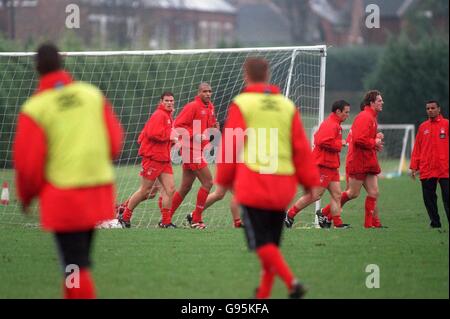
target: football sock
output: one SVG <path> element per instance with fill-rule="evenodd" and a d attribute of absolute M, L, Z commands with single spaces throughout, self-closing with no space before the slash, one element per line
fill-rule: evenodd
<path fill-rule="evenodd" d="M 171 217 L 173 217 L 174 214 L 177 209 L 180 205 L 182 203 L 183 199 L 179 193 L 177 192 L 175 192 L 175 193 L 172 200 L 172 206 L 170 210 Z"/>
<path fill-rule="evenodd" d="M 79 276 L 79 287 L 75 287 L 71 288 L 67 287 L 67 283 L 64 279 L 64 299 L 95 299 L 95 290 L 93 281 L 90 274 L 89 270 L 85 268 L 82 269 L 80 269 Z"/>
<path fill-rule="evenodd" d="M 331 219 L 331 207 L 329 203 L 327 206 L 322 209 L 322 214 L 328 218 L 329 219 Z M 342 208 L 345 204 L 345 203 L 349 201 L 350 199 L 348 196 L 347 192 L 342 192 L 341 195 L 341 206 Z"/>
<path fill-rule="evenodd" d="M 205 203 L 209 193 L 209 190 L 206 189 L 202 187 L 200 187 L 198 192 L 197 197 L 196 207 L 192 214 L 193 222 L 193 223 L 197 223 L 201 221 L 202 220 L 202 216 L 201 215 L 203 211 Z"/>
<path fill-rule="evenodd" d="M 365 225 L 364 223 L 365 228 L 371 228 L 373 225 L 372 220 L 374 209 L 375 211 L 376 203 L 377 199 L 373 197 L 369 196 L 367 196 L 365 202 Z"/>
<path fill-rule="evenodd" d="M 294 204 L 288 211 L 288 217 L 293 218 L 297 215 L 300 210 L 301 209 L 298 209 Z"/>
<path fill-rule="evenodd" d="M 260 259 L 262 268 L 260 285 L 258 288 L 256 296 L 257 299 L 266 299 L 270 297 L 271 292 L 273 285 L 275 277 L 275 272 L 272 271 L 270 266 L 271 265 L 266 263 Z"/>
<path fill-rule="evenodd" d="M 123 216 L 123 220 L 127 221 L 131 221 L 130 220 L 132 216 L 132 212 L 133 214 L 132 210 L 131 210 L 127 207 L 126 207 L 122 216 Z"/>
<path fill-rule="evenodd" d="M 271 243 L 272 244 L 267 244 L 257 248 L 256 252 L 261 260 L 266 264 L 282 279 L 289 290 L 291 290 L 295 278 L 293 275 L 289 267 L 285 261 L 280 251 L 277 246 Z"/>
<path fill-rule="evenodd" d="M 161 212 L 162 214 L 162 223 L 166 225 L 171 223 L 171 217 L 170 210 L 167 208 L 162 208 Z"/>
<path fill-rule="evenodd" d="M 233 223 L 235 228 L 240 228 L 242 226 L 242 222 L 240 218 L 236 218 L 238 219 L 234 219 Z"/>

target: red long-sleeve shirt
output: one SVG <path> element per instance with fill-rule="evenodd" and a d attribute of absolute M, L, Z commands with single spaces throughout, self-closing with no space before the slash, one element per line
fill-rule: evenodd
<path fill-rule="evenodd" d="M 419 128 L 416 138 L 411 159 L 410 168 L 414 170 L 419 170 L 420 175 L 420 179 L 437 178 L 449 178 L 449 120 L 440 115 L 435 119 L 430 119 L 422 123 Z"/>
<path fill-rule="evenodd" d="M 313 155 L 318 166 L 334 169 L 340 167 L 340 154 L 342 147 L 342 133 L 341 120 L 335 113 L 331 113 L 327 119 L 323 121 L 318 130 L 314 135 L 314 146 Z"/>
<path fill-rule="evenodd" d="M 41 224 L 47 230 L 62 232 L 69 231 L 81 231 L 91 229 L 100 221 L 113 218 L 114 214 L 114 185 L 111 184 L 80 188 L 63 189 L 55 186 L 48 182 L 45 177 L 46 161 L 49 147 L 44 129 L 33 119 L 28 115 L 21 113 L 19 115 L 13 149 L 13 160 L 16 173 L 16 188 L 18 199 L 27 207 L 33 198 L 38 196 L 40 200 Z M 115 158 L 120 154 L 123 138 L 123 132 L 120 124 L 106 98 L 104 104 L 104 118 L 109 139 L 111 154 L 111 159 Z M 63 71 L 57 71 L 49 74 L 41 78 L 36 94 L 40 94 L 48 90 L 71 84 L 72 80 L 69 74 Z"/>
<path fill-rule="evenodd" d="M 224 159 L 226 155 L 225 144 L 226 134 L 223 135 L 218 157 L 220 160 L 217 166 L 216 183 L 228 188 L 233 188 L 235 197 L 238 203 L 251 207 L 276 211 L 285 210 L 295 195 L 298 183 L 302 184 L 305 188 L 308 188 L 319 185 L 319 176 L 318 171 L 313 159 L 310 146 L 302 125 L 300 115 L 297 110 L 292 119 L 291 139 L 292 153 L 292 160 L 295 170 L 294 175 L 262 174 L 252 171 L 243 163 L 237 163 L 236 154 L 239 153 L 243 146 L 238 144 L 236 138 L 233 139 L 233 150 L 237 150 L 230 164 L 226 163 Z M 229 109 L 228 116 L 223 130 L 240 128 L 245 131 L 247 128 L 244 118 L 238 106 L 232 104 Z M 261 85 L 255 85 L 244 89 L 244 92 L 250 92 L 264 94 L 279 94 L 279 89 L 273 86 Z"/>
<path fill-rule="evenodd" d="M 214 128 L 217 122 L 214 111 L 214 105 L 210 101 L 206 106 L 198 95 L 193 101 L 185 105 L 181 112 L 175 120 L 174 125 L 175 129 L 186 129 L 189 135 L 189 141 L 185 139 L 182 139 L 182 146 L 192 149 L 198 149 L 203 150 L 205 146 L 210 142 L 205 140 L 200 142 L 195 140 L 193 137 L 198 134 L 203 134 L 209 128 Z M 186 145 L 187 141 L 190 145 Z"/>
<path fill-rule="evenodd" d="M 171 134 L 173 125 L 172 112 L 166 110 L 164 105 L 161 104 L 149 119 L 141 132 L 138 139 L 140 146 L 138 154 L 143 157 L 151 159 L 155 161 L 164 162 L 169 162 L 170 158 Z"/>
<path fill-rule="evenodd" d="M 379 174 L 381 171 L 378 161 L 375 141 L 378 127 L 377 118 L 377 113 L 370 107 L 366 106 L 365 109 L 356 116 L 351 128 L 352 136 L 352 157 L 349 159 L 347 167 L 349 174 Z"/>

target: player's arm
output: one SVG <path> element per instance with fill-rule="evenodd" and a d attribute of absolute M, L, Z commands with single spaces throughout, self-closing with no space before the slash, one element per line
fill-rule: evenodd
<path fill-rule="evenodd" d="M 243 146 L 243 141 L 241 138 L 237 138 L 235 134 L 231 135 L 232 130 L 237 129 L 246 130 L 246 124 L 241 112 L 237 106 L 233 104 L 231 104 L 225 124 L 217 158 L 218 160 L 216 178 L 216 183 L 228 189 L 232 187 L 235 176 L 237 157 Z M 232 156 L 230 156 L 230 152 L 232 152 Z"/>
<path fill-rule="evenodd" d="M 343 142 L 342 144 L 342 139 L 338 139 L 339 131 L 338 127 L 332 126 L 330 127 L 322 126 L 321 127 L 314 137 L 314 144 L 330 152 L 340 152 L 342 148 Z"/>
<path fill-rule="evenodd" d="M 368 118 L 361 117 L 356 119 L 352 127 L 352 137 L 353 143 L 361 148 L 368 149 L 376 149 L 376 139 L 371 136 L 371 127 L 372 121 Z"/>
<path fill-rule="evenodd" d="M 307 189 L 311 189 L 312 187 L 319 186 L 319 175 L 317 167 L 314 162 L 313 156 L 312 156 L 310 144 L 306 136 L 301 120 L 300 114 L 297 110 L 293 118 L 291 140 L 292 138 L 292 153 L 296 177 L 299 183 Z"/>
<path fill-rule="evenodd" d="M 171 131 L 167 129 L 166 117 L 161 113 L 155 113 L 150 119 L 148 123 L 145 128 L 147 137 L 154 142 L 161 143 L 165 143 L 170 141 L 170 135 Z"/>
<path fill-rule="evenodd" d="M 117 117 L 112 108 L 111 104 L 105 99 L 104 106 L 105 111 L 104 114 L 110 143 L 111 155 L 112 160 L 116 158 L 120 155 L 122 149 L 124 136 L 123 129 Z"/>
<path fill-rule="evenodd" d="M 175 120 L 174 125 L 175 128 L 182 128 L 188 131 L 190 136 L 191 137 L 192 137 L 193 131 L 193 126 L 194 114 L 195 110 L 193 104 L 187 104 L 182 110 Z"/>
<path fill-rule="evenodd" d="M 420 128 L 419 131 L 416 136 L 414 145 L 411 157 L 410 167 L 411 171 L 411 177 L 414 179 L 419 172 L 420 162 L 421 147 L 422 141 L 422 131 Z"/>
<path fill-rule="evenodd" d="M 45 132 L 31 117 L 23 113 L 19 113 L 18 122 L 13 147 L 13 161 L 16 172 L 16 190 L 19 200 L 25 209 L 29 206 L 31 200 L 39 194 L 45 182 L 44 174 L 45 170 L 45 161 L 47 153 L 47 145 Z"/>

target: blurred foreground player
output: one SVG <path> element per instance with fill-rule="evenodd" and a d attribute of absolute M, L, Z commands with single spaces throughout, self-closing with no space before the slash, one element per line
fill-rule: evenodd
<path fill-rule="evenodd" d="M 78 276 L 79 285 L 70 285 L 64 280 L 64 298 L 95 298 L 95 288 L 90 272 L 90 253 L 96 224 L 105 220 L 112 219 L 114 215 L 114 174 L 112 160 L 120 154 L 123 136 L 123 131 L 109 103 L 97 88 L 87 83 L 73 81 L 69 73 L 62 69 L 62 60 L 56 47 L 50 44 L 45 44 L 39 48 L 36 57 L 36 67 L 40 77 L 38 89 L 32 97 L 28 99 L 22 107 L 19 116 L 13 150 L 13 159 L 16 172 L 16 185 L 19 200 L 25 213 L 34 197 L 39 197 L 42 228 L 54 233 L 60 257 L 66 276 Z"/>
<path fill-rule="evenodd" d="M 295 277 L 279 249 L 285 214 L 285 210 L 295 195 L 298 182 L 308 189 L 319 185 L 319 178 L 317 168 L 314 164 L 309 144 L 304 131 L 299 114 L 293 102 L 283 96 L 278 87 L 269 84 L 269 64 L 265 59 L 256 57 L 247 59 L 244 65 L 244 79 L 247 87 L 236 97 L 230 107 L 218 156 L 220 160 L 217 166 L 217 184 L 232 190 L 242 209 L 244 226 L 249 248 L 256 251 L 261 263 L 262 273 L 261 281 L 256 293 L 257 298 L 269 298 L 275 277 L 279 276 L 287 287 L 290 298 L 301 298 L 305 293 L 305 288 Z M 274 141 L 279 147 L 271 147 Z M 247 130 L 247 135 L 238 134 Z"/>

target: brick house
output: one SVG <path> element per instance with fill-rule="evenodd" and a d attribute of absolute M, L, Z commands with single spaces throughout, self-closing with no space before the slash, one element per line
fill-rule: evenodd
<path fill-rule="evenodd" d="M 77 4 L 80 10 L 80 29 L 72 29 L 87 45 L 103 47 L 109 47 L 153 49 L 188 48 L 200 47 L 213 48 L 222 45 L 229 45 L 235 41 L 235 29 L 236 19 L 235 8 L 224 0 L 210 0 L 206 1 L 198 0 L 0 0 L 0 30 L 6 37 L 20 41 L 25 42 L 31 39 L 58 41 L 68 30 L 65 23 L 69 14 L 65 11 L 69 4 Z"/>

